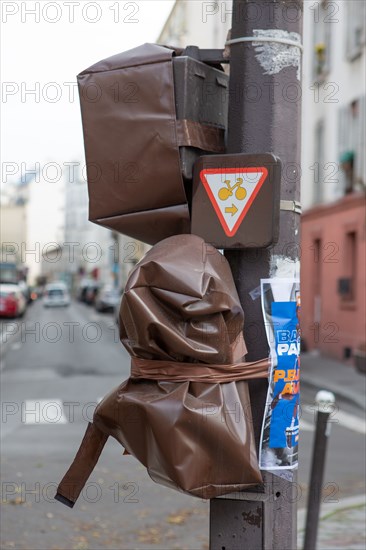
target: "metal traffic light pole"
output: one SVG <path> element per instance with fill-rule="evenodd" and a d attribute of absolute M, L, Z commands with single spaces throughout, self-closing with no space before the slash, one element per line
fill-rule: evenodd
<path fill-rule="evenodd" d="M 233 0 L 232 29 L 230 42 L 230 73 L 228 138 L 227 153 L 272 153 L 282 160 L 280 235 L 278 243 L 269 249 L 226 250 L 245 315 L 244 337 L 249 351 L 246 360 L 253 361 L 267 356 L 268 350 L 260 299 L 253 300 L 250 293 L 260 285 L 260 279 L 275 276 L 299 276 L 299 236 L 300 222 L 299 209 L 300 191 L 301 57 L 303 0 Z M 210 500 L 210 550 L 294 550 L 296 546 L 297 479 L 295 473 L 292 482 L 263 471 L 264 484 L 259 493 L 238 493 L 237 498 L 222 498 Z M 268 384 L 264 381 L 250 382 L 250 389 L 255 436 L 258 448 Z"/>

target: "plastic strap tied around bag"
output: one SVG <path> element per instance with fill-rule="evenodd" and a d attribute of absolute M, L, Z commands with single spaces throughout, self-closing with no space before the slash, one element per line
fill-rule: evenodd
<path fill-rule="evenodd" d="M 187 381 L 209 383 L 227 383 L 235 381 L 255 379 L 268 377 L 269 359 L 264 359 L 252 362 L 240 362 L 228 365 L 222 364 L 213 364 L 191 363 L 155 360 L 149 360 L 135 357 L 131 357 L 131 378 L 140 379 L 149 379 L 162 381 L 179 382 L 185 382 Z"/>
<path fill-rule="evenodd" d="M 176 120 L 177 138 L 178 146 L 189 146 L 198 148 L 205 151 L 220 153 L 225 151 L 224 136 L 224 130 L 218 127 L 203 124 L 189 120 L 183 119 Z"/>

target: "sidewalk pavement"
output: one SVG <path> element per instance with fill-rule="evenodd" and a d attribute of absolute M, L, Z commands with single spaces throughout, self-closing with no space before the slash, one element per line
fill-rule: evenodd
<path fill-rule="evenodd" d="M 301 358 L 301 384 L 313 390 L 314 394 L 319 390 L 328 390 L 335 394 L 336 400 L 347 402 L 365 411 L 366 407 L 366 376 L 358 372 L 352 364 L 343 363 L 333 359 L 311 353 L 302 353 Z M 356 550 L 365 550 L 366 532 L 366 495 L 344 498 L 339 502 L 322 505 L 318 530 L 317 550 L 335 550 L 339 549 Z M 298 515 L 298 548 L 302 550 L 306 518 L 306 509 L 300 509 Z"/>
<path fill-rule="evenodd" d="M 335 550 L 339 549 L 346 550 L 364 550 L 366 537 L 366 495 L 352 497 L 346 498 L 339 502 L 323 505 L 321 509 L 320 519 L 318 528 L 317 547 L 318 550 Z M 304 533 L 306 518 L 306 511 L 303 509 L 298 512 L 298 549 L 303 549 L 303 544 Z"/>
<path fill-rule="evenodd" d="M 328 390 L 335 394 L 336 400 L 346 401 L 357 406 L 363 410 L 366 410 L 366 375 L 358 372 L 352 364 L 343 363 L 334 359 L 311 353 L 301 353 L 301 384 L 310 387 L 315 391 L 320 390 Z"/>

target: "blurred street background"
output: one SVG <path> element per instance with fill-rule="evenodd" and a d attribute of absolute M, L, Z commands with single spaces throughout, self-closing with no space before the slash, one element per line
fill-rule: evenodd
<path fill-rule="evenodd" d="M 1 466 L 2 488 L 2 548 L 36 549 L 163 548 L 208 548 L 208 503 L 167 489 L 152 482 L 141 465 L 132 456 L 123 456 L 123 449 L 110 438 L 93 474 L 72 511 L 53 500 L 57 484 L 69 466 L 98 400 L 129 375 L 129 358 L 118 340 L 118 331 L 112 314 L 99 314 L 91 307 L 74 300 L 68 308 L 45 308 L 39 300 L 29 308 L 22 321 L 2 323 L 2 330 L 18 331 L 13 335 L 1 337 L 6 341 L 2 364 L 2 461 Z M 331 510 L 355 505 L 361 521 L 362 517 L 361 499 L 352 500 L 365 492 L 365 464 L 364 460 L 365 434 L 364 411 L 358 403 L 337 395 L 337 405 L 332 424 L 322 501 Z M 320 371 L 324 360 L 305 355 L 303 359 L 302 405 L 299 483 L 296 497 L 303 515 L 306 503 L 310 463 L 314 433 L 316 378 L 313 386 L 305 382 L 314 378 L 307 371 L 307 365 L 315 364 Z M 332 380 L 333 385 L 342 388 L 343 380 L 336 380 L 348 368 L 359 400 L 364 389 L 364 378 L 345 365 L 329 360 L 328 368 L 338 369 Z M 338 535 L 335 548 L 362 548 L 359 533 L 358 546 L 346 546 L 346 540 Z M 362 522 L 351 531 L 346 530 L 352 538 L 362 529 Z M 321 387 L 327 387 L 325 378 Z"/>
<path fill-rule="evenodd" d="M 119 341 L 117 320 L 119 305 L 128 273 L 148 249 L 147 245 L 88 222 L 88 197 L 80 116 L 75 75 L 96 61 L 148 41 L 179 46 L 194 44 L 204 48 L 223 48 L 231 22 L 231 2 L 176 1 L 54 2 L 47 12 L 42 2 L 2 2 L 2 44 L 9 46 L 2 54 L 2 114 L 5 139 L 2 145 L 0 294 L 1 440 L 1 520 L 2 532 L 1 549 L 59 550 L 208 548 L 208 502 L 176 493 L 152 482 L 144 469 L 111 438 L 75 509 L 70 510 L 53 500 L 56 487 L 71 462 L 99 399 L 129 376 L 129 358 Z M 315 395 L 319 389 L 331 390 L 336 396 L 322 495 L 323 506 L 318 548 L 364 549 L 365 526 L 365 376 L 366 372 L 365 297 L 365 176 L 366 3 L 358 0 L 305 1 L 303 79 L 299 95 L 288 89 L 288 101 L 303 101 L 302 165 L 301 318 L 302 334 L 301 430 L 298 496 L 299 516 L 299 546 L 302 538 L 315 424 Z M 255 102 L 252 88 L 243 91 L 245 100 Z M 74 4 L 73 20 L 69 4 Z"/>

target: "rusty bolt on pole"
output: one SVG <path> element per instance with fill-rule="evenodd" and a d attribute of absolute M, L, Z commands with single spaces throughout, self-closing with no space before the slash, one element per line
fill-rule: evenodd
<path fill-rule="evenodd" d="M 316 429 L 313 451 L 311 472 L 307 508 L 307 513 L 304 543 L 304 550 L 315 550 L 316 546 L 319 518 L 321 499 L 321 490 L 323 482 L 327 448 L 331 425 L 329 418 L 335 409 L 335 398 L 334 394 L 328 391 L 322 390 L 316 394 L 315 402 L 317 406 Z"/>

